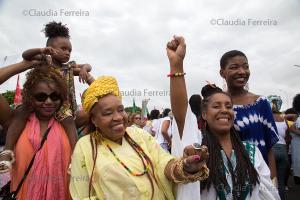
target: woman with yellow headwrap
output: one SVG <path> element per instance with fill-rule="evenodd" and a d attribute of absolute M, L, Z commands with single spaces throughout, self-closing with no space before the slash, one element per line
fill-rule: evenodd
<path fill-rule="evenodd" d="M 72 158 L 71 171 L 70 192 L 73 199 L 146 199 L 175 199 L 172 190 L 175 182 L 181 184 L 206 179 L 209 173 L 205 163 L 208 154 L 205 146 L 201 147 L 196 145 L 186 147 L 184 157 L 177 159 L 164 151 L 151 135 L 141 129 L 134 127 L 126 127 L 127 121 L 127 115 L 122 104 L 121 97 L 117 83 L 113 77 L 103 76 L 94 81 L 86 91 L 83 98 L 83 108 L 90 116 L 90 134 L 81 138 L 76 145 Z"/>

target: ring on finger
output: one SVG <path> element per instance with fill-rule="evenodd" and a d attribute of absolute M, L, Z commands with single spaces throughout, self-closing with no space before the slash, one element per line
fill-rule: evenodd
<path fill-rule="evenodd" d="M 200 150 L 201 148 L 201 144 L 197 143 L 193 143 L 192 145 L 195 150 Z"/>

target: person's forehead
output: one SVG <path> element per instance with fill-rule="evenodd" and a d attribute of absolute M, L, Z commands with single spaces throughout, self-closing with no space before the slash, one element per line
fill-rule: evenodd
<path fill-rule="evenodd" d="M 98 100 L 97 105 L 102 108 L 107 108 L 111 107 L 118 106 L 122 105 L 122 101 L 117 97 L 114 95 L 111 94 L 107 95 L 103 97 L 102 97 Z"/>
<path fill-rule="evenodd" d="M 53 90 L 57 90 L 57 84 L 54 82 L 50 82 L 42 81 L 38 83 L 37 83 L 34 88 L 31 88 L 35 91 L 42 91 L 42 92 L 50 90 L 53 91 Z"/>
<path fill-rule="evenodd" d="M 68 38 L 64 37 L 57 37 L 53 39 L 52 44 L 54 46 L 60 46 L 65 45 L 72 46 L 70 40 Z"/>
<path fill-rule="evenodd" d="M 232 57 L 228 59 L 228 62 L 235 62 L 239 61 L 248 62 L 246 58 L 246 57 L 239 55 Z"/>
<path fill-rule="evenodd" d="M 213 94 L 210 99 L 210 102 L 231 102 L 231 100 L 229 96 L 225 94 L 221 93 L 215 93 L 217 94 Z"/>

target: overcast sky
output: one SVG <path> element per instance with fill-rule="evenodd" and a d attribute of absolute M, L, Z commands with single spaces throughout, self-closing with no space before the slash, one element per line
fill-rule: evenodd
<path fill-rule="evenodd" d="M 214 82 L 222 88 L 223 82 L 219 74 L 219 60 L 223 53 L 233 49 L 242 50 L 247 56 L 250 64 L 251 76 L 249 81 L 250 91 L 262 95 L 276 94 L 282 96 L 284 103 L 284 109 L 291 106 L 293 96 L 300 92 L 299 82 L 300 68 L 293 65 L 300 65 L 300 0 L 254 0 L 250 1 L 238 0 L 219 1 L 215 0 L 125 0 L 60 1 L 56 0 L 49 1 L 33 0 L 22 1 L 12 0 L 0 0 L 0 62 L 1 66 L 10 64 L 21 60 L 21 53 L 28 48 L 45 47 L 46 39 L 41 31 L 46 23 L 53 20 L 62 22 L 69 27 L 73 49 L 71 58 L 79 63 L 88 63 L 92 65 L 92 74 L 96 77 L 102 75 L 113 75 L 118 79 L 120 88 L 123 92 L 125 106 L 132 105 L 132 100 L 135 95 L 136 103 L 139 107 L 143 98 L 150 98 L 148 109 L 170 107 L 168 75 L 169 67 L 165 46 L 174 34 L 184 36 L 187 44 L 187 54 L 185 60 L 185 68 L 188 91 L 189 95 L 199 93 L 206 80 Z M 16 76 L 0 86 L 0 92 L 15 89 Z M 79 101 L 79 95 L 87 86 L 79 83 L 76 77 L 76 91 Z M 21 75 L 21 83 L 24 84 L 25 74 Z M 150 91 L 158 91 L 156 94 Z"/>

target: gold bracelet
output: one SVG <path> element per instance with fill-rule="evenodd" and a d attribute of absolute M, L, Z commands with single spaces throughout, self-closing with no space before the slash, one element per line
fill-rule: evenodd
<path fill-rule="evenodd" d="M 178 160 L 176 160 L 172 162 L 169 170 L 170 170 L 170 176 L 172 180 L 174 183 L 183 184 L 189 183 L 191 182 L 202 181 L 208 178 L 209 174 L 209 170 L 205 163 L 203 166 L 198 172 L 194 174 L 190 174 L 184 171 L 183 167 L 184 159 L 186 158 L 181 158 Z M 175 175 L 175 171 L 177 172 L 177 176 Z"/>
<path fill-rule="evenodd" d="M 185 171 L 184 170 L 183 166 L 184 162 L 184 159 L 182 159 L 180 163 L 179 161 L 179 169 L 184 176 L 185 178 L 189 180 L 189 182 L 202 181 L 208 178 L 209 174 L 209 170 L 206 165 L 205 163 L 200 170 L 196 173 L 195 174 L 191 174 Z"/>

